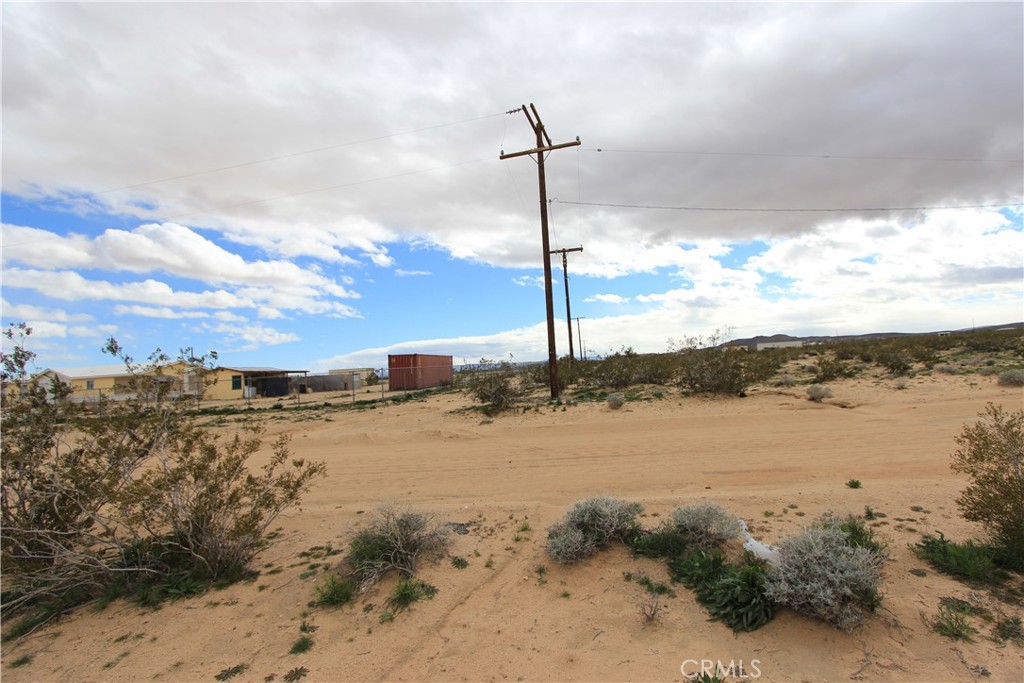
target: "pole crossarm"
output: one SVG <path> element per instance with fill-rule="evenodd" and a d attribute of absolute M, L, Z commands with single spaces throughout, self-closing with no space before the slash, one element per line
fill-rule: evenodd
<path fill-rule="evenodd" d="M 544 152 L 581 145 L 580 137 L 576 136 L 576 141 L 554 145 L 543 124 L 535 106 L 531 103 L 528 108 L 523 104 L 522 109 L 535 135 L 535 148 L 506 155 L 502 149 L 499 159 L 503 160 L 528 155 L 537 154 L 538 177 L 542 242 L 542 252 L 544 256 L 544 276 L 547 322 L 549 379 L 552 399 L 558 398 L 560 391 L 557 367 L 557 355 L 555 342 L 553 297 L 550 258 L 551 253 L 548 228 L 548 219 Z"/>
<path fill-rule="evenodd" d="M 556 145 L 551 145 L 513 153 L 505 154 L 503 151 L 498 158 L 502 160 L 560 149 L 564 148 L 578 146 L 582 144 L 578 136 L 575 141 Z"/>

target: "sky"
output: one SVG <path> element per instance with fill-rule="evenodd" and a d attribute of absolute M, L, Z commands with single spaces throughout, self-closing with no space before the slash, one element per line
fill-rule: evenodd
<path fill-rule="evenodd" d="M 465 362 L 548 358 L 536 156 L 498 157 L 536 147 L 534 132 L 520 106 L 534 104 L 553 143 L 582 142 L 545 154 L 551 249 L 583 247 L 567 255 L 575 351 L 591 357 L 625 348 L 656 353 L 691 337 L 847 334 L 932 331 L 1024 321 L 1024 6 L 1020 3 L 386 3 L 3 3 L 2 7 L 2 323 L 28 322 L 38 370 L 111 364 L 100 348 L 113 336 L 137 359 L 155 351 L 218 351 L 220 364 L 310 370 L 387 366 L 387 354 L 438 353 Z M 551 257 L 558 356 L 568 354 L 564 274 L 559 255 Z"/>

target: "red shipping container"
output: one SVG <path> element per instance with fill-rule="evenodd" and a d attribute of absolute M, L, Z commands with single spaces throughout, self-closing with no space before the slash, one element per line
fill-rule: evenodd
<path fill-rule="evenodd" d="M 423 389 L 443 385 L 451 382 L 453 378 L 453 360 L 451 356 L 420 354 L 388 355 L 389 389 L 396 390 Z"/>

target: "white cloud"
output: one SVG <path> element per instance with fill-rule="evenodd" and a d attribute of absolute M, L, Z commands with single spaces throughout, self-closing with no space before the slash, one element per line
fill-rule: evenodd
<path fill-rule="evenodd" d="M 297 342 L 302 339 L 294 333 L 279 331 L 254 322 L 241 325 L 220 323 L 215 325 L 205 323 L 201 324 L 206 331 L 215 335 L 220 335 L 230 347 L 227 351 L 246 351 L 258 349 L 262 347 Z"/>
<path fill-rule="evenodd" d="M 431 271 L 419 270 L 413 270 L 397 269 L 394 271 L 396 276 L 403 277 L 428 276 L 432 275 Z"/>
<path fill-rule="evenodd" d="M 12 304 L 4 299 L 0 299 L 0 310 L 3 318 L 14 321 L 32 319 L 43 319 L 52 322 L 85 322 L 93 320 L 93 316 L 81 313 L 70 313 L 62 309 L 54 309 L 25 304 Z"/>
<path fill-rule="evenodd" d="M 536 276 L 528 275 L 526 276 L 517 276 L 511 280 L 516 284 L 525 287 L 535 287 L 541 289 L 545 288 L 543 276 Z"/>
<path fill-rule="evenodd" d="M 134 305 L 116 305 L 113 309 L 114 315 L 131 315 L 144 317 L 168 319 L 204 318 L 209 317 L 208 313 L 200 311 L 184 311 L 168 307 L 161 307 Z"/>
<path fill-rule="evenodd" d="M 628 303 L 630 298 L 615 294 L 597 294 L 595 295 L 584 299 L 585 302 L 595 302 L 615 304 L 621 304 Z"/>

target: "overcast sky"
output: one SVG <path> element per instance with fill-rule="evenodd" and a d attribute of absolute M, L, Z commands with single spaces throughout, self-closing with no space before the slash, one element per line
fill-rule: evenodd
<path fill-rule="evenodd" d="M 665 351 L 670 340 L 730 327 L 733 336 L 926 331 L 1023 320 L 1024 6 L 1020 3 L 679 4 L 9 3 L 2 4 L 3 322 L 29 321 L 40 366 L 65 368 L 110 363 L 98 350 L 111 335 L 141 358 L 154 349 L 218 350 L 223 363 L 313 370 L 386 364 L 387 353 L 444 353 L 469 362 L 484 358 L 546 359 L 537 165 L 529 156 L 501 161 L 498 155 L 534 147 L 533 130 L 518 106 L 534 102 L 554 144 L 581 138 L 582 146 L 549 152 L 546 163 L 554 248 L 584 247 L 568 256 L 572 305 L 588 353 Z M 567 353 L 562 259 L 553 259 L 559 355 Z"/>

